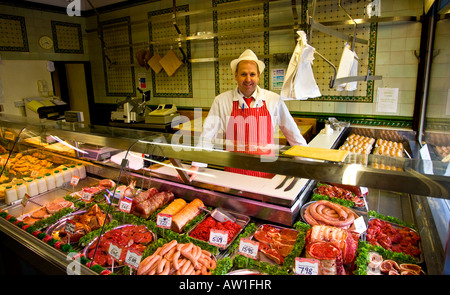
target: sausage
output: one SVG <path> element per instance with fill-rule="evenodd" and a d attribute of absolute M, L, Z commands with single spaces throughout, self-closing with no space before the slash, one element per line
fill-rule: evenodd
<path fill-rule="evenodd" d="M 317 222 L 322 222 L 322 223 L 339 227 L 344 227 L 348 226 L 352 224 L 354 220 L 354 216 L 347 211 L 345 207 L 331 202 L 325 201 L 318 201 L 308 206 L 307 211 L 310 215 L 304 219 L 311 217 Z M 317 207 L 324 205 L 332 210 L 336 211 L 339 217 L 338 218 L 334 218 L 325 214 L 321 214 Z"/>
<path fill-rule="evenodd" d="M 180 251 L 176 251 L 172 257 L 172 263 L 173 265 L 175 270 L 178 270 L 180 267 L 178 261 L 178 259 L 181 253 Z"/>
<path fill-rule="evenodd" d="M 163 246 L 159 255 L 163 256 L 177 244 L 177 241 L 175 240 L 173 240 L 167 244 Z"/>
<path fill-rule="evenodd" d="M 168 275 L 171 269 L 171 265 L 170 261 L 166 261 L 165 265 L 164 266 L 164 270 L 160 273 L 158 274 L 161 275 Z"/>
<path fill-rule="evenodd" d="M 193 243 L 191 242 L 189 243 L 184 245 L 181 249 L 182 250 L 184 250 L 188 252 L 192 249 L 193 245 Z"/>
<path fill-rule="evenodd" d="M 158 274 L 162 272 L 167 261 L 165 258 L 161 258 L 163 259 L 159 262 L 156 272 Z"/>
<path fill-rule="evenodd" d="M 182 250 L 181 253 L 182 255 L 190 261 L 191 261 L 193 265 L 196 265 L 197 261 L 194 256 L 191 252 L 189 252 Z"/>
<path fill-rule="evenodd" d="M 191 263 L 188 259 L 181 269 L 180 273 L 183 275 L 187 272 L 188 268 L 191 266 Z"/>
<path fill-rule="evenodd" d="M 197 261 L 200 257 L 202 253 L 201 248 L 198 246 L 196 246 L 197 250 L 197 252 L 195 256 L 195 258 Z"/>
<path fill-rule="evenodd" d="M 161 256 L 154 254 L 153 255 L 146 258 L 145 258 L 143 262 L 142 261 L 138 269 L 137 274 L 140 275 L 144 274 L 149 271 L 152 266 L 153 265 L 162 258 L 161 257 Z M 142 264 L 144 265 L 141 266 L 141 264 Z"/>
<path fill-rule="evenodd" d="M 170 261 L 172 260 L 172 257 L 177 249 L 175 248 L 177 247 L 172 247 L 172 249 L 166 253 L 167 254 L 163 257 Z"/>

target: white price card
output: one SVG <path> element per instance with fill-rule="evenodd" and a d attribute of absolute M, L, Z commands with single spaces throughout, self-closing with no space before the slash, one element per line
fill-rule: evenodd
<path fill-rule="evenodd" d="M 319 261 L 315 259 L 309 258 L 296 257 L 295 262 L 295 274 L 298 275 L 318 275 L 318 269 Z"/>
<path fill-rule="evenodd" d="M 242 255 L 253 259 L 257 259 L 259 244 L 257 241 L 249 240 L 251 239 L 246 239 L 242 238 L 240 241 L 238 252 L 238 253 Z"/>
<path fill-rule="evenodd" d="M 130 213 L 131 212 L 132 204 L 132 200 L 129 199 L 125 197 L 124 198 L 120 200 L 119 205 L 119 210 L 126 213 Z"/>
<path fill-rule="evenodd" d="M 209 244 L 219 247 L 225 247 L 227 246 L 228 236 L 228 232 L 223 230 L 211 229 L 210 231 Z"/>
<path fill-rule="evenodd" d="M 142 253 L 138 253 L 131 250 L 128 250 L 127 254 L 126 255 L 124 263 L 134 269 L 138 269 L 142 257 Z"/>
<path fill-rule="evenodd" d="M 82 200 L 85 201 L 89 201 L 87 202 L 91 201 L 92 195 L 91 193 L 85 192 L 83 190 L 82 196 Z"/>
<path fill-rule="evenodd" d="M 158 227 L 168 229 L 170 229 L 172 224 L 172 215 L 168 214 L 160 213 L 157 216 L 157 222 L 156 220 L 157 226 Z"/>
<path fill-rule="evenodd" d="M 73 221 L 69 219 L 68 219 L 65 224 L 65 230 L 67 233 L 71 235 L 74 234 L 76 226 L 76 225 L 75 221 Z"/>
<path fill-rule="evenodd" d="M 70 185 L 75 186 L 77 185 L 80 179 L 80 177 L 76 176 L 72 176 L 70 181 Z"/>
<path fill-rule="evenodd" d="M 357 217 L 354 221 L 355 230 L 354 231 L 360 234 L 362 234 L 367 229 L 363 216 Z"/>
<path fill-rule="evenodd" d="M 121 248 L 117 245 L 115 243 L 111 243 L 108 250 L 108 254 L 116 261 L 119 261 L 121 256 L 122 248 Z"/>

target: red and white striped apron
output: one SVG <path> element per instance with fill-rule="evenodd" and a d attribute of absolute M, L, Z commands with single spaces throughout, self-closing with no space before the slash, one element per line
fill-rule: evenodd
<path fill-rule="evenodd" d="M 263 106 L 256 108 L 239 108 L 239 101 L 233 101 L 233 107 L 226 131 L 226 139 L 235 143 L 232 151 L 251 154 L 266 155 L 273 155 L 273 149 L 269 146 L 273 144 L 273 133 L 271 116 L 263 100 Z M 237 168 L 225 167 L 225 171 L 247 175 L 266 178 L 272 178 L 275 174 Z M 245 99 L 249 107 L 251 99 Z M 230 150 L 229 146 L 226 150 Z"/>

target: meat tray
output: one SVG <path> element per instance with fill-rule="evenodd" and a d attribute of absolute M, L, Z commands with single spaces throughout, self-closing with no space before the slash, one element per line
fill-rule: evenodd
<path fill-rule="evenodd" d="M 304 215 L 305 211 L 308 206 L 318 201 L 311 201 L 307 203 L 306 203 L 301 207 L 300 212 L 301 219 L 304 221 L 302 222 L 309 223 L 305 220 Z M 351 208 L 350 208 L 356 215 L 360 216 L 362 215 L 361 212 L 356 211 Z"/>
<path fill-rule="evenodd" d="M 285 229 L 294 231 L 298 233 L 298 231 L 292 228 L 285 227 L 272 224 L 263 224 L 259 225 L 254 234 L 252 234 L 249 238 L 253 240 L 258 241 L 259 244 L 264 243 L 262 242 L 257 240 L 254 235 L 259 231 L 261 231 L 263 227 L 268 226 L 272 227 L 276 229 L 281 230 Z M 274 260 L 270 259 L 270 258 L 260 251 L 258 251 L 258 259 L 263 262 L 266 262 L 273 265 L 277 264 Z M 260 244 L 260 249 L 261 247 L 261 245 Z"/>
<path fill-rule="evenodd" d="M 221 250 L 226 250 L 240 234 L 250 221 L 250 217 L 239 213 L 227 210 L 226 211 L 236 218 L 236 223 L 242 227 L 239 231 L 230 242 L 225 246 L 227 247 L 217 247 Z M 198 225 L 200 224 L 210 216 L 209 212 L 207 215 L 206 213 L 202 220 L 198 222 L 195 226 L 186 233 L 189 237 L 197 240 L 196 238 L 190 237 L 190 233 L 195 230 Z"/>
<path fill-rule="evenodd" d="M 98 237 L 97 237 L 84 247 L 83 251 L 83 255 L 88 258 L 88 255 L 89 249 L 93 244 L 97 242 Z M 115 230 L 131 226 L 137 226 L 133 224 L 125 224 L 116 227 L 110 230 L 103 233 L 103 235 L 104 235 L 114 230 Z M 152 232 L 153 231 L 147 229 L 148 232 L 151 233 L 152 237 L 152 241 L 149 243 L 153 243 L 155 242 L 157 238 L 156 234 Z M 121 267 L 125 264 L 121 263 L 115 263 L 114 269 L 115 268 L 116 269 Z M 108 266 L 104 266 L 105 269 L 111 270 L 112 267 Z M 96 250 L 99 251 L 99 249 Z M 96 256 L 98 254 L 97 252 Z"/>
<path fill-rule="evenodd" d="M 418 249 L 420 250 L 420 254 L 418 257 L 410 255 L 417 260 L 417 264 L 422 264 L 424 261 L 422 245 L 421 241 L 419 239 L 418 244 Z M 389 224 L 393 227 L 397 229 L 402 228 L 406 228 L 415 233 L 420 237 L 420 236 L 417 232 L 417 231 L 409 227 L 401 225 L 391 222 L 383 220 L 385 223 Z M 365 231 L 361 238 L 365 241 L 367 242 L 367 231 Z M 367 225 L 369 230 L 370 225 L 369 225 L 371 220 L 380 219 L 378 218 L 369 218 Z"/>
<path fill-rule="evenodd" d="M 238 269 L 240 270 L 235 270 L 228 273 L 225 275 L 265 275 L 254 269 Z"/>
<path fill-rule="evenodd" d="M 74 218 L 74 216 L 79 215 L 86 213 L 86 210 L 81 210 L 72 213 L 62 218 L 47 228 L 46 233 L 47 234 L 51 236 L 55 233 L 55 234 L 60 231 L 64 229 L 66 224 L 67 220 L 70 220 Z M 71 241 L 70 244 L 74 244 L 78 243 L 78 241 Z M 109 215 L 108 222 L 109 223 L 112 219 L 111 215 Z"/>

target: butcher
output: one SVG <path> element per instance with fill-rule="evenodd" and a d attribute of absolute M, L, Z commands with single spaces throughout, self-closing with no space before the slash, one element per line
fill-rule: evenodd
<path fill-rule="evenodd" d="M 230 65 L 237 83 L 237 87 L 216 96 L 204 123 L 198 146 L 205 148 L 213 148 L 215 139 L 221 134 L 225 136 L 225 150 L 230 151 L 262 155 L 274 155 L 274 132 L 278 126 L 291 146 L 297 145 L 306 146 L 307 142 L 301 134 L 298 127 L 284 102 L 278 94 L 261 88 L 258 85 L 261 73 L 265 70 L 265 63 L 260 60 L 252 50 L 247 49 L 236 59 L 232 60 Z M 273 174 L 257 171 L 225 167 L 225 171 L 265 178 L 272 178 Z M 206 163 L 192 162 L 188 173 L 192 182 L 200 167 L 206 167 Z"/>

